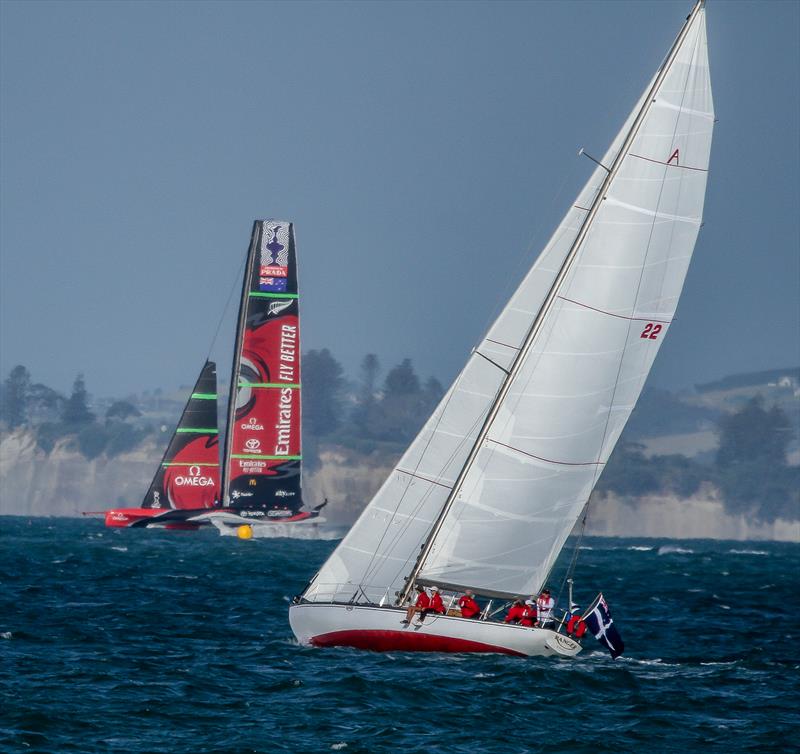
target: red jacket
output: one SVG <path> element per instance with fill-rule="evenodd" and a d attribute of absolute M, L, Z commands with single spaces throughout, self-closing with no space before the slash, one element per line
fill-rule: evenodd
<path fill-rule="evenodd" d="M 519 623 L 524 614 L 524 606 L 522 605 L 513 604 L 509 610 L 504 620 L 505 623 Z"/>
<path fill-rule="evenodd" d="M 445 610 L 441 596 L 438 592 L 433 592 L 430 601 L 430 608 L 435 612 L 440 614 L 444 614 Z"/>
<path fill-rule="evenodd" d="M 431 604 L 431 600 L 427 593 L 423 591 L 418 596 L 416 601 L 415 606 L 419 608 L 428 609 Z"/>
<path fill-rule="evenodd" d="M 586 632 L 587 628 L 586 624 L 578 614 L 573 614 L 568 621 L 566 629 L 569 635 L 573 635 L 577 638 L 581 638 Z"/>
<path fill-rule="evenodd" d="M 537 619 L 537 610 L 535 606 L 531 606 L 525 605 L 522 610 L 522 614 L 519 621 L 520 625 L 531 627 L 533 626 Z"/>
<path fill-rule="evenodd" d="M 472 618 L 476 616 L 480 613 L 480 608 L 477 602 L 471 596 L 464 595 L 459 600 L 458 604 L 461 610 L 462 617 L 467 618 Z"/>

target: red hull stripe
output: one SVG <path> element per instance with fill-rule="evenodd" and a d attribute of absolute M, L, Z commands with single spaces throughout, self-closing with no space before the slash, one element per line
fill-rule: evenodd
<path fill-rule="evenodd" d="M 333 632 L 314 637 L 311 642 L 315 646 L 321 647 L 332 646 L 344 646 L 373 651 L 406 651 L 471 653 L 499 653 L 517 656 L 526 656 L 522 653 L 506 648 L 459 638 L 423 634 L 409 629 L 405 631 L 381 630 L 349 630 Z"/>

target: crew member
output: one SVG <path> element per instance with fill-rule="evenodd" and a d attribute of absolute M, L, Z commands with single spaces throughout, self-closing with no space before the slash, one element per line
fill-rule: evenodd
<path fill-rule="evenodd" d="M 439 614 L 443 614 L 446 612 L 439 590 L 438 586 L 431 586 L 431 592 L 430 605 L 429 610 L 424 610 L 420 620 L 423 620 L 428 611 Z"/>
<path fill-rule="evenodd" d="M 586 632 L 587 626 L 580 614 L 578 606 L 573 606 L 571 609 L 571 615 L 567 622 L 566 627 L 567 634 L 577 639 L 582 638 Z"/>
<path fill-rule="evenodd" d="M 521 598 L 517 598 L 510 608 L 504 620 L 504 623 L 519 623 L 523 615 L 524 609 L 524 605 Z"/>
<path fill-rule="evenodd" d="M 480 608 L 474 597 L 472 590 L 467 590 L 463 596 L 459 600 L 458 605 L 461 611 L 462 618 L 477 618 L 480 614 Z"/>
<path fill-rule="evenodd" d="M 549 588 L 544 588 L 537 600 L 538 617 L 538 621 L 541 626 L 544 627 L 552 621 L 552 613 L 555 603 L 554 599 L 551 597 Z"/>
<path fill-rule="evenodd" d="M 418 594 L 415 603 L 408 607 L 405 619 L 401 622 L 404 624 L 409 624 L 415 613 L 421 613 L 423 617 L 425 612 L 430 608 L 431 600 L 423 586 L 418 584 L 415 588 Z"/>
<path fill-rule="evenodd" d="M 537 612 L 536 603 L 531 599 L 525 601 L 523 608 L 522 614 L 519 621 L 520 625 L 530 627 L 534 627 L 537 622 Z"/>

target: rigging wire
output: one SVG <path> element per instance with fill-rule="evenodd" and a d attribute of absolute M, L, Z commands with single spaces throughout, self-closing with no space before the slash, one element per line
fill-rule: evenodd
<path fill-rule="evenodd" d="M 579 535 L 575 545 L 569 566 L 559 587 L 555 602 L 559 605 L 565 585 L 571 580 L 577 565 L 580 548 L 585 532 L 591 498 L 591 494 L 589 499 L 584 507 L 583 512 L 581 526 Z M 569 608 L 573 607 L 569 604 Z"/>
<path fill-rule="evenodd" d="M 215 330 L 209 345 L 207 358 L 210 358 L 212 352 L 217 340 L 221 327 L 230 307 L 233 296 L 236 290 L 239 286 L 242 278 L 243 270 L 247 260 L 247 256 L 244 257 L 238 268 L 234 277 L 226 300 L 222 310 Z"/>

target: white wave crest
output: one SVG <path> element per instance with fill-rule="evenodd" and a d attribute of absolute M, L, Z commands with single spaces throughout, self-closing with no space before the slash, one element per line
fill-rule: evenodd
<path fill-rule="evenodd" d="M 625 656 L 617 658 L 616 662 L 625 662 L 631 664 L 649 666 L 672 667 L 680 667 L 682 663 L 672 663 L 663 661 L 661 658 L 646 659 Z"/>
<path fill-rule="evenodd" d="M 665 545 L 658 548 L 658 555 L 672 554 L 693 554 L 694 550 L 692 549 L 669 545 Z"/>
<path fill-rule="evenodd" d="M 635 546 L 630 546 L 625 549 L 632 551 L 650 551 L 655 548 L 652 546 L 643 546 L 633 545 Z"/>
<path fill-rule="evenodd" d="M 728 551 L 731 554 L 752 555 L 756 555 L 765 556 L 769 555 L 768 551 L 748 549 L 740 550 L 736 549 L 732 549 Z"/>

